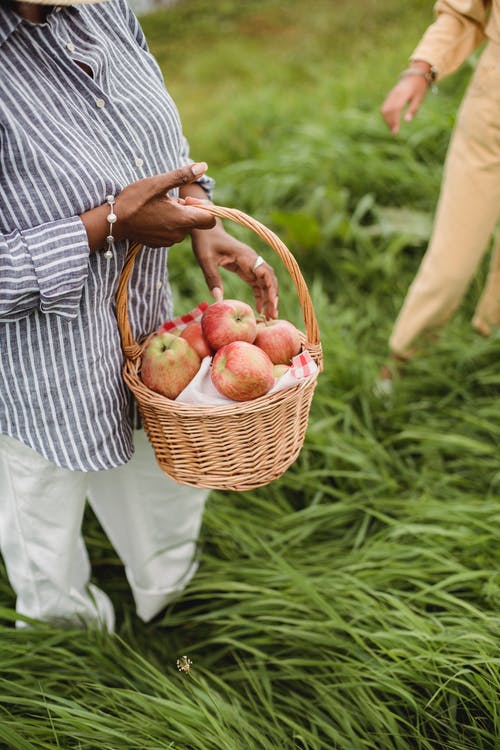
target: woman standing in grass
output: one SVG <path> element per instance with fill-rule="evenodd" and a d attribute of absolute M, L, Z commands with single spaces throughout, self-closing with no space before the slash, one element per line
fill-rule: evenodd
<path fill-rule="evenodd" d="M 420 336 L 440 328 L 458 307 L 485 252 L 500 214 L 500 0 L 438 0 L 435 6 L 437 19 L 427 30 L 411 57 L 409 68 L 402 73 L 399 81 L 389 93 L 382 107 L 382 114 L 393 135 L 398 133 L 403 112 L 405 121 L 411 121 L 434 82 L 455 71 L 483 41 L 487 43 L 461 106 L 449 147 L 431 241 L 395 324 L 389 343 L 393 362 L 404 361 L 413 355 Z M 494 249 L 488 281 L 473 318 L 474 329 L 487 336 L 493 326 L 500 325 L 500 248 L 498 244 Z M 395 366 L 390 364 L 382 370 L 382 378 L 390 379 Z"/>
<path fill-rule="evenodd" d="M 129 240 L 138 240 L 145 246 L 136 260 L 129 292 L 132 331 L 136 339 L 151 332 L 173 312 L 166 270 L 167 248 L 190 234 L 194 251 L 214 297 L 222 284 L 217 266 L 225 266 L 241 275 L 254 289 L 257 307 L 271 317 L 276 316 L 277 279 L 267 263 L 254 268 L 257 253 L 225 232 L 222 225 L 190 199 L 207 199 L 212 186 L 204 164 L 191 162 L 176 108 L 165 88 L 159 68 L 149 52 L 140 25 L 125 0 L 96 3 L 62 0 L 58 6 L 1 0 L 0 11 L 0 337 L 0 547 L 20 614 L 41 620 L 98 621 L 113 629 L 113 609 L 106 594 L 89 583 L 90 567 L 80 528 L 87 498 L 123 562 L 139 616 L 147 622 L 181 591 L 196 570 L 195 548 L 207 492 L 171 483 L 158 467 L 152 450 L 137 424 L 135 410 L 121 376 L 122 354 L 115 312 L 115 295 Z"/>

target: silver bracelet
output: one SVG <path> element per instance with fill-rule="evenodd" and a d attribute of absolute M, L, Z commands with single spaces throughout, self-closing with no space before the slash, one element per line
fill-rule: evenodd
<path fill-rule="evenodd" d="M 108 235 L 106 238 L 107 248 L 104 253 L 104 257 L 109 261 L 113 256 L 114 247 L 113 226 L 117 219 L 117 217 L 114 212 L 113 207 L 115 203 L 115 198 L 113 195 L 107 195 L 106 200 L 110 207 L 110 212 L 107 216 L 107 220 L 109 225 L 109 230 Z"/>

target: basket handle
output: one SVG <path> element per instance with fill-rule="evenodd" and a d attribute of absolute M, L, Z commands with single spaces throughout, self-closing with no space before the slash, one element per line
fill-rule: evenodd
<path fill-rule="evenodd" d="M 135 340 L 132 334 L 128 313 L 128 284 L 132 271 L 136 255 L 142 247 L 141 242 L 131 242 L 125 260 L 119 281 L 116 298 L 116 309 L 117 323 L 121 338 L 123 352 L 126 359 L 134 361 L 141 355 L 142 348 Z"/>
<path fill-rule="evenodd" d="M 251 229 L 265 241 L 279 256 L 291 277 L 295 285 L 303 314 L 306 332 L 307 344 L 320 352 L 320 337 L 318 324 L 308 289 L 297 262 L 292 254 L 278 236 L 264 225 L 240 210 L 209 204 L 199 204 L 199 207 L 222 219 L 229 219 L 243 226 Z M 131 332 L 127 308 L 127 289 L 135 258 L 142 245 L 135 242 L 130 244 L 129 249 L 119 283 L 117 294 L 117 321 L 121 336 L 123 350 L 126 357 L 133 360 L 140 356 L 142 349 L 134 339 Z"/>

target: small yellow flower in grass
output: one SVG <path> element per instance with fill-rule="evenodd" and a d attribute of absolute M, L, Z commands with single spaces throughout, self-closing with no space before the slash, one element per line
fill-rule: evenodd
<path fill-rule="evenodd" d="M 185 655 L 177 659 L 177 667 L 180 672 L 190 673 L 190 668 L 192 664 L 192 660 L 187 657 Z"/>

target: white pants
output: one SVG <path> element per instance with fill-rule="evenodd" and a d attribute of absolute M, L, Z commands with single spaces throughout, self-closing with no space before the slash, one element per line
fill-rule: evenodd
<path fill-rule="evenodd" d="M 57 467 L 18 441 L 6 436 L 0 436 L 0 546 L 10 583 L 17 597 L 16 612 L 43 621 L 99 622 L 112 632 L 114 624 L 113 606 L 104 592 L 89 583 L 90 565 L 81 530 L 86 498 L 124 565 L 139 617 L 146 623 L 179 594 L 196 571 L 195 552 L 207 491 L 180 485 L 170 480 L 159 468 L 146 436 L 141 430 L 135 433 L 135 452 L 130 462 L 120 468 L 96 472 L 73 471 Z"/>

